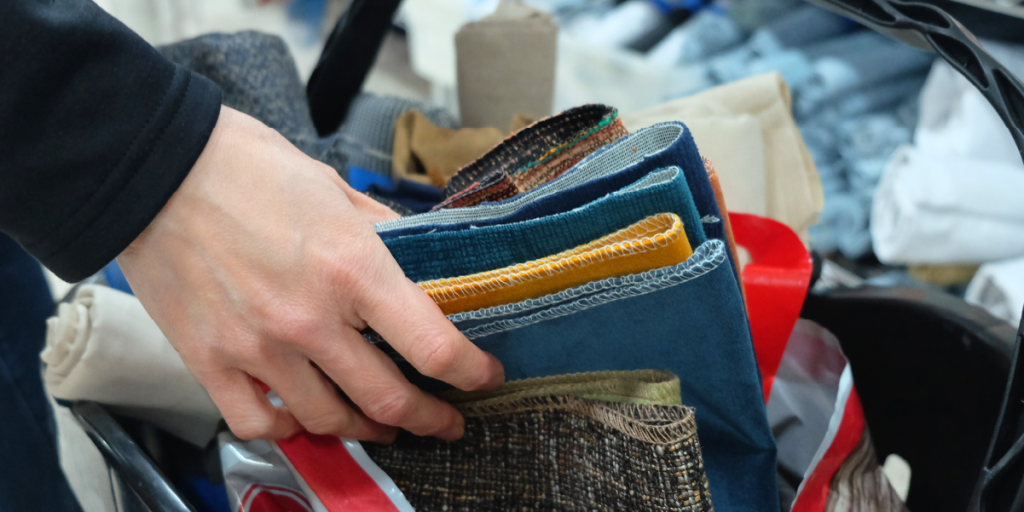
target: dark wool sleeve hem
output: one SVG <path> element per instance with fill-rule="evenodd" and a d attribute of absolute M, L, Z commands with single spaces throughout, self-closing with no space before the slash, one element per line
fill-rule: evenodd
<path fill-rule="evenodd" d="M 95 195 L 105 198 L 101 203 L 89 206 L 96 214 L 87 216 L 90 220 L 87 225 L 80 225 L 73 219 L 50 236 L 33 244 L 26 244 L 26 248 L 59 277 L 70 282 L 77 282 L 95 273 L 121 253 L 150 223 L 181 184 L 205 147 L 219 116 L 222 92 L 214 83 L 200 75 L 178 68 L 157 112 L 118 165 L 120 174 L 126 178 L 105 184 L 106 188 Z"/>

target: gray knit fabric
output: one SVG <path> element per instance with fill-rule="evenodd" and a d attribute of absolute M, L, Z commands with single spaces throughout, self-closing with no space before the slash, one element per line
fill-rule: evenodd
<path fill-rule="evenodd" d="M 311 157 L 335 168 L 344 179 L 348 180 L 348 166 L 352 165 L 390 176 L 395 120 L 408 109 L 417 108 L 437 125 L 449 128 L 458 127 L 452 115 L 438 107 L 405 99 L 362 94 L 355 99 L 345 123 L 339 132 L 325 137 L 318 136 L 311 118 L 305 90 L 294 61 L 283 41 L 277 36 L 251 31 L 232 34 L 211 34 L 160 47 L 160 52 L 171 61 L 209 78 L 223 89 L 223 104 L 250 115 L 275 129 L 297 147 Z"/>
<path fill-rule="evenodd" d="M 388 176 L 392 175 L 392 155 L 396 120 L 409 109 L 419 110 L 426 118 L 439 127 L 451 129 L 458 129 L 459 125 L 452 114 L 442 108 L 416 101 L 390 97 L 381 97 L 367 93 L 358 96 L 352 103 L 345 122 L 339 131 L 340 136 L 344 139 L 350 159 L 350 165 Z"/>

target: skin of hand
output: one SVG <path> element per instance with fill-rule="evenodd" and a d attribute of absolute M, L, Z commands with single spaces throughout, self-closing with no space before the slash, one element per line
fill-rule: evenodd
<path fill-rule="evenodd" d="M 223 106 L 216 127 L 195 166 L 152 223 L 117 259 L 134 292 L 220 410 L 232 431 L 241 438 L 283 439 L 301 430 L 379 442 L 393 441 L 398 428 L 451 440 L 461 437 L 465 421 L 453 407 L 409 383 L 387 356 L 364 340 L 358 331 L 371 326 L 424 375 L 440 379 L 462 390 L 491 389 L 504 382 L 504 370 L 496 358 L 473 345 L 447 319 L 427 295 L 405 276 L 371 225 L 398 215 L 349 187 L 333 169 L 309 158 L 276 132 L 244 114 Z M 283 401 L 284 407 L 274 407 L 251 377 L 266 383 Z M 334 382 L 348 397 L 338 394 Z"/>

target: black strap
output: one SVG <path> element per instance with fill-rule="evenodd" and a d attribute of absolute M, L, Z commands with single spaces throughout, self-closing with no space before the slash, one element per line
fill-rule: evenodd
<path fill-rule="evenodd" d="M 307 84 L 307 94 L 313 122 L 320 135 L 330 134 L 338 130 L 345 118 L 352 101 L 360 91 L 367 75 L 375 60 L 401 0 L 353 0 L 349 8 L 339 19 L 326 43 L 320 59 Z"/>

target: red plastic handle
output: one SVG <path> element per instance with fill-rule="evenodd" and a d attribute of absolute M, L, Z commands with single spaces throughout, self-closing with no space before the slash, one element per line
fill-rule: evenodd
<path fill-rule="evenodd" d="M 752 261 L 744 267 L 742 273 L 747 309 L 755 351 L 763 382 L 764 398 L 767 403 L 773 383 L 790 335 L 799 315 L 807 293 L 813 268 L 811 256 L 797 235 L 786 225 L 771 219 L 743 213 L 728 213 L 737 244 L 748 251 Z"/>

